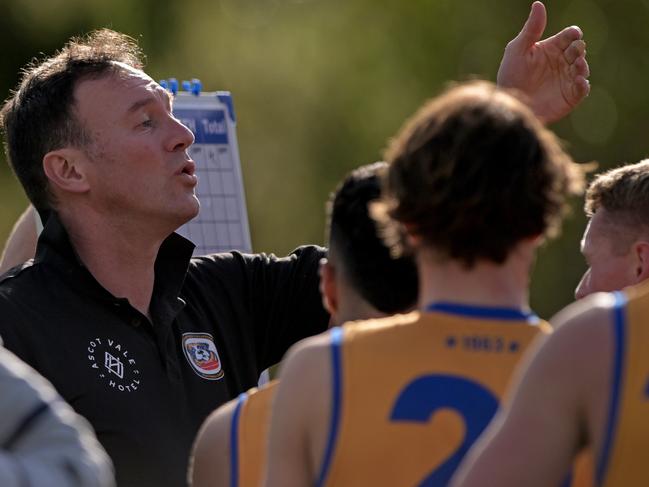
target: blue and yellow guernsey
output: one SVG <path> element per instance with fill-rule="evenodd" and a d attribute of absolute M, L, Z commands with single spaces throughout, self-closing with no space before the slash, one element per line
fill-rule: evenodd
<path fill-rule="evenodd" d="M 232 417 L 230 437 L 231 448 L 230 487 L 261 487 L 267 459 L 267 448 L 272 402 L 276 392 L 277 381 L 273 381 L 264 387 L 257 389 L 253 389 L 240 395 Z"/>
<path fill-rule="evenodd" d="M 616 304 L 611 317 L 611 322 L 614 351 L 611 374 L 612 379 L 609 401 L 609 411 L 604 439 L 597 464 L 596 475 L 597 485 L 606 487 L 621 486 L 649 486 L 649 463 L 647 459 L 649 448 L 649 283 L 645 283 L 616 294 Z"/>
<path fill-rule="evenodd" d="M 533 314 L 511 309 L 437 303 L 428 307 L 426 312 L 349 324 L 331 331 L 333 375 L 331 430 L 316 486 L 366 485 L 381 486 L 445 486 L 470 447 L 489 423 L 497 409 L 514 369 L 524 352 L 538 335 L 551 332 L 550 326 Z"/>

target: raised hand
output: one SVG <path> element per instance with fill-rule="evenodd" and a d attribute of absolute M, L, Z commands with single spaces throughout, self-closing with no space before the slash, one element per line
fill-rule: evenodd
<path fill-rule="evenodd" d="M 546 123 L 557 121 L 571 112 L 589 93 L 590 87 L 587 79 L 590 73 L 586 58 L 586 46 L 581 29 L 576 26 L 567 27 L 558 33 L 541 41 L 541 37 L 546 26 L 547 18 L 545 6 L 539 1 L 534 1 L 530 14 L 520 33 L 508 43 L 498 72 L 497 81 L 500 86 L 514 88 L 526 94 L 531 107 L 539 118 Z"/>

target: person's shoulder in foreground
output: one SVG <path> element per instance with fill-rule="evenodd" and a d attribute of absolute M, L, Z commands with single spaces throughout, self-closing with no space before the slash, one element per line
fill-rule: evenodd
<path fill-rule="evenodd" d="M 114 485 L 112 465 L 106 453 L 97 441 L 88 423 L 74 412 L 58 395 L 50 384 L 7 350 L 0 346 L 0 414 L 3 419 L 0 425 L 0 484 L 4 487 L 16 487 L 26 485 L 56 487 L 109 487 Z"/>
<path fill-rule="evenodd" d="M 649 284 L 645 283 L 612 293 L 595 293 L 567 307 L 552 320 L 558 330 L 543 343 L 519 374 L 510 400 L 479 444 L 472 450 L 453 484 L 458 487 L 527 485 L 535 487 L 558 485 L 575 456 L 587 448 L 593 450 L 595 459 L 592 475 L 597 485 L 607 486 L 626 485 L 645 485 L 649 480 L 649 473 L 643 453 L 649 446 L 649 424 L 646 420 L 649 409 L 649 330 L 646 326 L 646 314 L 649 310 Z"/>

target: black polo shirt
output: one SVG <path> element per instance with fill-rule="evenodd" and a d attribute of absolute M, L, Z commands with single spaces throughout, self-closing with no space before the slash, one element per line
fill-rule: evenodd
<path fill-rule="evenodd" d="M 80 262 L 59 219 L 52 214 L 39 240 L 35 260 L 7 273 L 0 281 L 0 334 L 7 347 L 52 382 L 61 395 L 93 425 L 99 439 L 115 463 L 119 486 L 185 486 L 187 462 L 193 439 L 202 421 L 214 408 L 256 384 L 260 371 L 279 361 L 288 347 L 299 339 L 326 330 L 328 319 L 319 297 L 317 268 L 324 249 L 303 246 L 284 259 L 268 255 L 247 255 L 235 252 L 192 258 L 193 244 L 174 233 L 162 245 L 155 266 L 155 283 L 150 309 L 152 323 L 123 298 L 115 297 L 102 287 Z"/>

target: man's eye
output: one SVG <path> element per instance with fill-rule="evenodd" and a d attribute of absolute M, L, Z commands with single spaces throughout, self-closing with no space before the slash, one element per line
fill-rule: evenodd
<path fill-rule="evenodd" d="M 152 119 L 145 119 L 141 124 L 141 126 L 147 127 L 151 127 L 153 126 L 153 122 Z"/>

